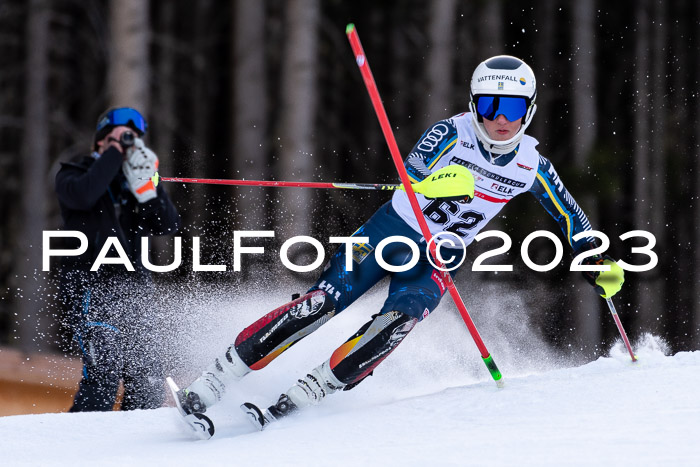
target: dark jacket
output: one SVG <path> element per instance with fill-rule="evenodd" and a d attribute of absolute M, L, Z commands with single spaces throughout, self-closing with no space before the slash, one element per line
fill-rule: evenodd
<path fill-rule="evenodd" d="M 109 148 L 99 157 L 87 156 L 77 157 L 62 165 L 56 177 L 56 191 L 64 224 L 63 229 L 82 231 L 88 238 L 88 250 L 82 255 L 63 258 L 62 267 L 64 271 L 89 271 L 108 237 L 115 235 L 126 252 L 138 274 L 148 275 L 141 262 L 141 238 L 174 233 L 180 226 L 180 217 L 161 184 L 157 188 L 157 197 L 144 203 L 139 203 L 131 193 L 121 169 L 123 155 L 115 148 Z M 126 269 L 121 265 L 104 265 L 100 267 L 101 276 L 110 275 L 110 271 L 120 275 Z M 64 248 L 77 248 L 80 242 L 76 239 L 67 242 Z"/>

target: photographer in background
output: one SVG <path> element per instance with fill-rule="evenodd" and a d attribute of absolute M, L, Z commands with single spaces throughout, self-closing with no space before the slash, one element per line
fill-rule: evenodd
<path fill-rule="evenodd" d="M 123 380 L 125 391 L 121 410 L 159 408 L 164 400 L 162 367 L 155 351 L 157 328 L 153 326 L 153 311 L 150 304 L 153 291 L 152 278 L 141 262 L 141 238 L 175 233 L 180 225 L 180 216 L 161 185 L 156 187 L 150 179 L 158 168 L 158 159 L 155 153 L 145 145 L 142 139 L 147 129 L 147 122 L 139 112 L 131 107 L 111 108 L 98 118 L 92 154 L 78 157 L 62 165 L 56 177 L 56 191 L 64 224 L 62 229 L 82 231 L 88 239 L 88 248 L 82 255 L 63 258 L 61 266 L 60 287 L 61 299 L 67 309 L 69 323 L 83 355 L 83 377 L 70 412 L 112 410 L 116 400 L 119 383 Z M 109 237 L 116 237 L 134 267 L 135 271 L 127 271 L 123 264 L 104 264 L 95 272 L 89 270 Z"/>

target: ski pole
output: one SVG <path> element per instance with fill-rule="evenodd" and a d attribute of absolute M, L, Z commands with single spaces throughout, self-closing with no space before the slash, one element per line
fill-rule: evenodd
<path fill-rule="evenodd" d="M 194 178 L 160 177 L 157 172 L 150 180 L 157 186 L 160 181 L 171 182 L 226 185 L 249 186 L 286 187 L 319 188 L 389 191 L 405 190 L 404 185 L 390 184 L 346 183 L 275 181 L 220 179 L 200 179 Z M 412 190 L 416 193 L 420 193 L 430 196 L 434 195 L 432 181 L 427 179 L 411 185 Z M 446 190 L 444 195 L 462 199 L 467 195 L 464 188 L 455 184 L 450 190 Z M 440 170 L 450 172 L 447 167 Z"/>
<path fill-rule="evenodd" d="M 304 182 L 282 181 L 248 180 L 222 179 L 194 178 L 168 177 L 162 177 L 157 174 L 153 178 L 154 183 L 161 182 L 173 182 L 197 184 L 223 185 L 242 186 L 275 187 L 291 187 L 314 188 L 339 189 L 371 190 L 384 191 L 393 191 L 400 189 L 401 185 L 395 184 L 344 183 Z"/>
<path fill-rule="evenodd" d="M 346 34 L 349 40 L 364 82 L 372 103 L 394 163 L 399 174 L 414 213 L 426 241 L 432 237 L 419 205 L 405 168 L 385 110 L 356 29 L 352 23 L 346 26 Z M 441 275 L 445 281 L 451 296 L 459 311 L 473 339 L 481 354 L 482 358 L 498 387 L 503 387 L 502 376 L 486 347 L 449 273 L 441 270 Z M 436 252 L 435 242 L 432 242 L 430 252 L 438 265 L 443 266 Z"/>
<path fill-rule="evenodd" d="M 620 319 L 617 313 L 614 305 L 611 298 L 605 298 L 606 302 L 615 322 L 619 332 L 630 355 L 633 362 L 637 362 L 637 358 L 632 349 L 629 341 Z"/>

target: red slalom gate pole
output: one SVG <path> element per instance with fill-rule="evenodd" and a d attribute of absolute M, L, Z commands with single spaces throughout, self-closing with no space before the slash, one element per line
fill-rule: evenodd
<path fill-rule="evenodd" d="M 421 229 L 424 238 L 428 241 L 432 236 L 419 205 L 406 170 L 385 110 L 356 29 L 352 23 L 346 27 L 346 33 L 378 119 L 393 160 L 409 199 L 412 209 Z M 452 298 L 458 309 L 489 371 L 499 387 L 503 387 L 502 376 L 486 347 L 448 271 L 440 271 Z M 430 244 L 430 252 L 437 265 L 443 266 L 436 253 L 435 242 Z"/>

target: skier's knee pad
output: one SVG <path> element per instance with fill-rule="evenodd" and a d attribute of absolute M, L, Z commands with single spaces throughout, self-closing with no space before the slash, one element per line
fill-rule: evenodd
<path fill-rule="evenodd" d="M 413 328 L 418 321 L 418 319 L 396 310 L 376 315 L 333 353 L 329 362 L 329 366 L 334 376 L 345 385 L 353 387 L 372 372 L 398 345 Z"/>
<path fill-rule="evenodd" d="M 313 332 L 335 315 L 335 307 L 325 291 L 321 290 L 315 290 L 286 304 L 262 317 L 241 332 L 234 343 L 235 349 L 242 360 L 250 369 L 255 370 L 263 368 L 283 352 L 306 336 Z"/>
<path fill-rule="evenodd" d="M 382 313 L 386 313 L 390 311 L 399 311 L 420 321 L 425 318 L 436 308 L 440 301 L 440 297 L 436 296 L 426 289 L 417 289 L 413 290 L 404 290 L 391 294 L 387 299 L 381 311 Z"/>

